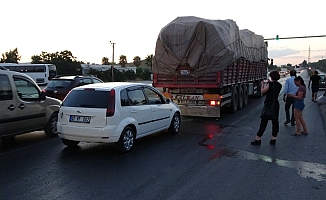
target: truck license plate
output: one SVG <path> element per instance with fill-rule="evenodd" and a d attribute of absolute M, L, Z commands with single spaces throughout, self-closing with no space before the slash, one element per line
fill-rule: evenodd
<path fill-rule="evenodd" d="M 176 94 L 172 94 L 172 99 L 183 100 L 203 100 L 203 95 L 188 95 Z"/>
<path fill-rule="evenodd" d="M 69 123 L 70 122 L 84 123 L 88 123 L 89 125 L 91 118 L 90 116 L 82 116 L 70 115 Z"/>

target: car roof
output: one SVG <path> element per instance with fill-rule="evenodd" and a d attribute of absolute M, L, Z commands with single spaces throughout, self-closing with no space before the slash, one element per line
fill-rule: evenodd
<path fill-rule="evenodd" d="M 67 76 L 61 75 L 59 75 L 55 77 L 54 76 L 53 80 L 59 80 L 63 79 L 67 80 L 68 79 L 72 80 L 82 78 L 95 78 L 99 79 L 97 77 L 93 76 L 77 75 L 65 75 Z"/>
<path fill-rule="evenodd" d="M 148 84 L 141 83 L 125 82 L 106 82 L 104 83 L 98 83 L 85 85 L 74 88 L 73 90 L 82 90 L 86 88 L 89 88 L 97 90 L 111 90 L 112 88 L 117 89 L 122 89 L 127 87 L 140 86 L 148 86 Z"/>

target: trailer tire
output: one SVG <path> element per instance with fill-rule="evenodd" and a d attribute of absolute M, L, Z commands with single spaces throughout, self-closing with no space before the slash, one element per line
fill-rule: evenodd
<path fill-rule="evenodd" d="M 238 89 L 238 110 L 241 110 L 243 108 L 243 104 L 244 94 L 242 86 L 239 86 Z"/>
<path fill-rule="evenodd" d="M 231 107 L 230 109 L 232 113 L 235 113 L 238 109 L 238 98 L 239 100 L 238 93 L 238 88 L 235 84 L 232 89 L 232 96 L 231 103 Z"/>
<path fill-rule="evenodd" d="M 243 85 L 243 107 L 246 107 L 248 104 L 248 97 L 249 97 L 248 93 L 248 89 L 246 85 Z"/>

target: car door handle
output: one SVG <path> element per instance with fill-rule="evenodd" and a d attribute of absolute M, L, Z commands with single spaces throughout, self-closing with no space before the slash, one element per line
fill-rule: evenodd
<path fill-rule="evenodd" d="M 131 113 L 137 113 L 137 110 L 132 110 Z"/>
<path fill-rule="evenodd" d="M 15 106 L 12 104 L 7 108 L 12 111 L 13 110 L 15 109 Z"/>
<path fill-rule="evenodd" d="M 152 108 L 152 112 L 155 112 L 157 109 L 158 108 Z"/>
<path fill-rule="evenodd" d="M 20 104 L 18 107 L 21 109 L 24 109 L 26 106 L 24 104 Z"/>

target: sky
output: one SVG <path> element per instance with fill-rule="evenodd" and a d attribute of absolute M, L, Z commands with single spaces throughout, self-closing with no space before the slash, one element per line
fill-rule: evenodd
<path fill-rule="evenodd" d="M 320 0 L 229 0 L 167 0 L 161 1 L 153 0 L 15 0 L 0 0 L 1 9 L 0 54 L 4 53 L 17 48 L 21 58 L 21 62 L 31 62 L 31 55 L 40 55 L 42 51 L 52 53 L 68 50 L 80 61 L 101 64 L 102 57 L 108 57 L 111 63 L 113 49 L 110 42 L 115 43 L 114 59 L 117 63 L 120 55 L 126 55 L 128 62 L 132 62 L 135 55 L 144 60 L 147 55 L 155 53 L 155 45 L 160 29 L 179 16 L 194 16 L 209 19 L 231 19 L 235 21 L 240 29 L 248 29 L 265 38 L 286 37 L 296 37 L 326 35 L 326 0 Z M 274 40 L 268 42 L 269 58 L 273 58 L 275 65 L 284 65 L 289 63 L 296 65 L 308 59 L 310 46 L 310 63 L 326 58 L 326 37 L 314 38 Z"/>

